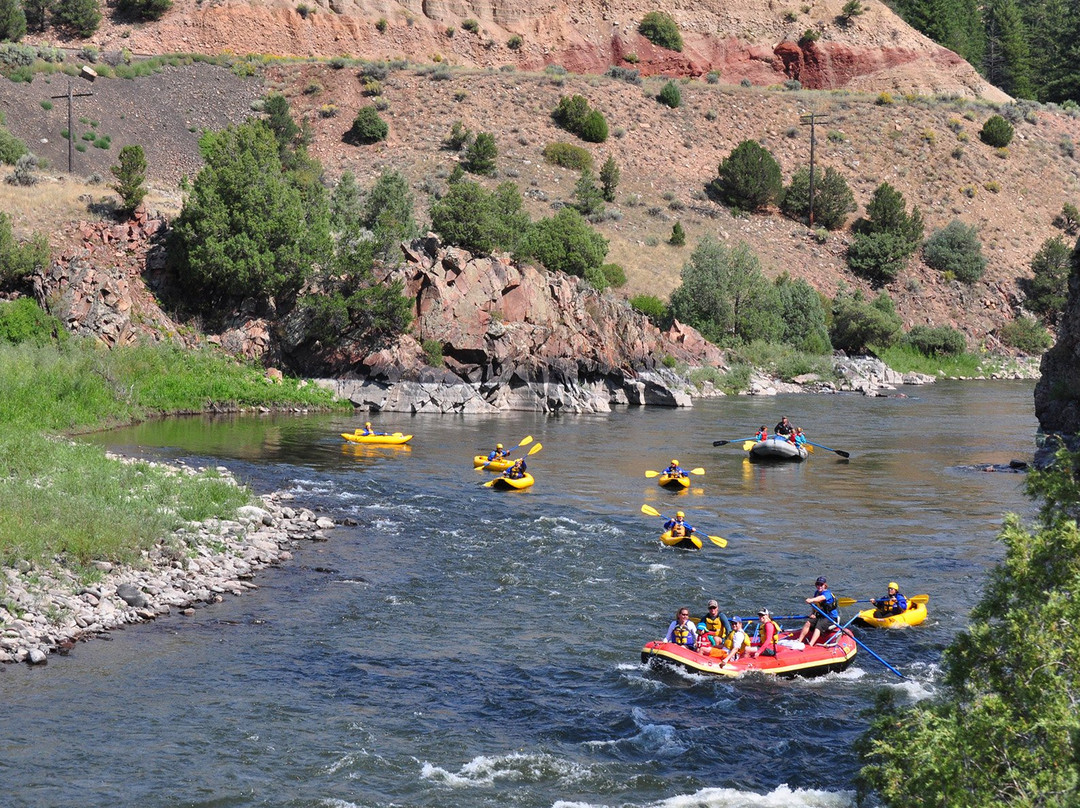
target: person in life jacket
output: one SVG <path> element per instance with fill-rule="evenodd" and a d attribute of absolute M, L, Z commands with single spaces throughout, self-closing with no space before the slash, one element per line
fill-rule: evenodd
<path fill-rule="evenodd" d="M 664 474 L 671 477 L 684 477 L 688 474 L 680 467 L 677 459 L 672 459 L 671 464 L 664 470 Z"/>
<path fill-rule="evenodd" d="M 517 458 L 512 464 L 504 473 L 505 476 L 512 479 L 519 479 L 523 478 L 526 472 L 527 468 L 524 458 Z"/>
<path fill-rule="evenodd" d="M 838 604 L 836 599 L 828 588 L 825 576 L 820 576 L 815 581 L 816 592 L 814 596 L 805 599 L 806 603 L 811 606 L 812 612 L 802 627 L 796 641 L 802 642 L 811 631 L 810 639 L 807 645 L 812 646 L 816 644 L 822 633 L 829 632 L 835 626 L 839 624 Z"/>
<path fill-rule="evenodd" d="M 362 434 L 366 436 L 371 435 L 376 435 L 377 433 L 373 430 L 371 422 L 365 422 Z"/>
<path fill-rule="evenodd" d="M 781 420 L 774 428 L 774 433 L 781 436 L 786 436 L 791 434 L 794 430 L 794 428 L 789 421 L 788 416 L 783 416 Z"/>
<path fill-rule="evenodd" d="M 804 445 L 807 441 L 803 432 L 802 428 L 796 428 L 793 434 L 788 438 L 797 445 Z"/>
<path fill-rule="evenodd" d="M 703 624 L 713 645 L 721 644 L 731 630 L 731 624 L 728 617 L 720 611 L 716 600 L 709 600 L 707 606 L 707 613 L 699 619 L 699 624 Z"/>
<path fill-rule="evenodd" d="M 765 425 L 761 425 L 758 431 L 755 436 L 755 440 L 760 442 L 768 439 L 768 431 Z"/>
<path fill-rule="evenodd" d="M 498 459 L 505 457 L 510 453 L 505 451 L 502 443 L 497 443 L 495 449 L 489 453 L 487 458 L 489 462 Z"/>
<path fill-rule="evenodd" d="M 684 607 L 678 610 L 674 619 L 670 625 L 664 641 L 674 643 L 692 649 L 696 648 L 697 639 L 696 634 L 696 628 L 689 618 L 689 609 Z"/>
<path fill-rule="evenodd" d="M 767 608 L 763 608 L 758 611 L 759 624 L 758 631 L 759 643 L 749 654 L 754 658 L 762 655 L 769 656 L 776 656 L 776 641 L 781 629 L 777 623 L 772 620 L 770 612 Z"/>
<path fill-rule="evenodd" d="M 874 617 L 879 618 L 900 614 L 907 610 L 908 606 L 907 600 L 904 595 L 899 592 L 899 588 L 897 582 L 891 582 L 888 584 L 887 595 L 877 599 L 872 599 L 871 602 L 875 607 Z"/>
<path fill-rule="evenodd" d="M 678 511 L 675 517 L 666 521 L 664 525 L 665 530 L 670 531 L 672 537 L 688 537 L 693 534 L 694 528 L 688 523 L 684 521 L 684 511 Z"/>
<path fill-rule="evenodd" d="M 744 652 L 751 647 L 751 642 L 743 628 L 743 622 L 741 617 L 736 616 L 731 619 L 732 629 L 724 644 L 727 649 L 721 663 L 725 663 L 737 660 Z"/>

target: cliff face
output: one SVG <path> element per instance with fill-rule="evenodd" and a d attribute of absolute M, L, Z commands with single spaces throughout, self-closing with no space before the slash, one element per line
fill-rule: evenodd
<path fill-rule="evenodd" d="M 1070 276 L 1068 301 L 1059 326 L 1056 342 L 1043 356 L 1040 367 L 1041 375 L 1035 390 L 1035 408 L 1041 431 L 1049 433 L 1062 433 L 1080 441 L 1080 389 L 1080 240 L 1072 254 L 1072 271 Z"/>
<path fill-rule="evenodd" d="M 700 76 L 715 70 L 726 83 L 774 84 L 796 78 L 806 88 L 977 96 L 997 101 L 1006 99 L 957 56 L 912 30 L 883 3 L 868 3 L 862 15 L 846 20 L 840 17 L 844 0 L 817 0 L 795 7 L 759 0 L 730 3 L 712 0 L 691 4 L 656 4 L 634 0 L 542 0 L 538 3 L 479 0 L 313 0 L 304 4 L 288 0 L 180 0 L 160 21 L 133 26 L 107 20 L 90 41 L 101 49 L 147 54 L 171 52 L 252 53 L 328 58 L 343 55 L 375 60 L 408 59 L 421 62 L 441 60 L 453 65 L 536 70 L 554 62 L 574 72 L 602 73 L 611 65 L 631 63 L 645 75 Z M 682 53 L 656 47 L 636 31 L 643 14 L 659 9 L 672 14 L 685 41 Z M 820 39 L 804 48 L 798 43 L 808 29 L 816 32 Z M 467 19 L 479 24 L 475 34 L 461 27 Z"/>

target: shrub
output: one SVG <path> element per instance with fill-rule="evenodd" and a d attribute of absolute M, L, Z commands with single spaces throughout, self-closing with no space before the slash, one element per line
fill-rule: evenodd
<path fill-rule="evenodd" d="M 756 141 L 746 140 L 739 144 L 719 165 L 718 176 L 711 184 L 712 191 L 727 205 L 738 210 L 756 211 L 762 210 L 778 200 L 783 190 L 781 168 L 770 152 Z"/>
<path fill-rule="evenodd" d="M 864 354 L 874 347 L 880 348 L 889 347 L 895 343 L 899 337 L 902 326 L 901 318 L 896 314 L 891 298 L 883 291 L 871 302 L 867 302 L 859 290 L 852 293 L 841 293 L 833 300 L 832 320 L 830 331 L 830 340 L 835 350 L 841 350 L 851 354 Z"/>
<path fill-rule="evenodd" d="M 848 264 L 855 273 L 877 285 L 882 285 L 894 279 L 917 249 L 923 234 L 923 220 L 920 212 L 914 206 L 910 215 L 906 211 L 906 205 L 903 195 L 887 183 L 882 183 L 875 191 L 867 208 L 867 216 L 854 224 L 855 235 L 848 251 Z"/>
<path fill-rule="evenodd" d="M 590 108 L 586 98 L 580 95 L 561 97 L 559 103 L 551 115 L 557 125 L 588 142 L 603 142 L 608 137 L 608 126 L 602 114 Z"/>
<path fill-rule="evenodd" d="M 448 193 L 432 205 L 430 212 L 432 228 L 446 243 L 458 246 L 477 254 L 489 254 L 495 250 L 515 251 L 522 237 L 531 227 L 516 185 L 508 182 L 498 186 L 494 192 L 489 192 L 475 182 L 462 179 L 450 183 Z"/>
<path fill-rule="evenodd" d="M 657 326 L 663 328 L 669 326 L 669 311 L 667 306 L 662 300 L 655 296 L 646 294 L 642 294 L 632 297 L 629 301 L 632 308 L 646 316 Z"/>
<path fill-rule="evenodd" d="M 609 77 L 638 86 L 642 84 L 639 70 L 635 68 L 629 68 L 613 65 L 608 68 L 605 74 Z"/>
<path fill-rule="evenodd" d="M 592 156 L 586 148 L 563 142 L 555 142 L 546 145 L 542 153 L 546 162 L 563 167 L 576 170 L 591 169 L 593 162 Z"/>
<path fill-rule="evenodd" d="M 495 174 L 498 151 L 493 134 L 486 132 L 480 132 L 466 150 L 462 162 L 462 166 L 465 170 L 475 174 L 490 176 Z"/>
<path fill-rule="evenodd" d="M 1035 276 L 1031 279 L 1021 278 L 1019 283 L 1027 298 L 1025 302 L 1026 308 L 1045 318 L 1050 323 L 1056 323 L 1064 309 L 1067 301 L 1071 251 L 1060 236 L 1045 240 L 1031 262 L 1031 268 Z"/>
<path fill-rule="evenodd" d="M 686 237 L 685 232 L 680 222 L 676 221 L 673 226 L 671 234 L 668 240 L 669 245 L 680 247 L 685 245 Z"/>
<path fill-rule="evenodd" d="M 10 0 L 0 0 L 0 42 L 16 42 L 24 36 L 27 30 L 27 22 L 25 13 L 20 3 Z"/>
<path fill-rule="evenodd" d="M 949 326 L 939 326 L 935 327 L 920 325 L 914 327 L 901 338 L 900 344 L 914 348 L 926 356 L 933 357 L 962 354 L 966 349 L 966 340 L 962 332 Z"/>
<path fill-rule="evenodd" d="M 609 284 L 605 276 L 600 267 L 589 267 L 584 272 L 583 278 L 590 286 L 599 291 L 603 291 L 608 288 Z"/>
<path fill-rule="evenodd" d="M 447 137 L 442 143 L 443 148 L 457 152 L 472 142 L 474 136 L 472 131 L 466 127 L 460 119 L 453 122 L 450 132 Z"/>
<path fill-rule="evenodd" d="M 817 42 L 820 38 L 821 34 L 818 30 L 811 28 L 805 30 L 800 37 L 799 41 L 799 45 L 805 48 L 810 45 Z"/>
<path fill-rule="evenodd" d="M 5 182 L 9 184 L 29 187 L 35 185 L 38 181 L 38 176 L 34 173 L 38 165 L 38 160 L 36 156 L 28 152 L 20 157 L 16 160 L 13 172 L 9 174 L 5 177 Z"/>
<path fill-rule="evenodd" d="M 158 20 L 168 11 L 172 8 L 172 0 L 117 0 L 116 9 L 122 14 L 133 17 L 141 21 L 153 21 Z M 303 4 L 299 4 L 296 9 L 305 19 L 308 13 L 313 13 L 314 9 Z"/>
<path fill-rule="evenodd" d="M 68 335 L 61 321 L 43 311 L 31 297 L 21 297 L 9 302 L 0 302 L 0 343 L 16 344 L 29 343 L 43 345 L 65 340 Z"/>
<path fill-rule="evenodd" d="M 0 212 L 0 286 L 9 288 L 33 272 L 43 270 L 47 267 L 51 259 L 48 243 L 44 235 L 36 233 L 27 244 L 19 244 L 14 238 L 11 218 L 6 213 Z"/>
<path fill-rule="evenodd" d="M 1080 212 L 1075 204 L 1069 203 L 1064 203 L 1062 210 L 1053 221 L 1053 225 L 1063 230 L 1067 233 L 1071 235 L 1075 234 L 1080 227 Z"/>
<path fill-rule="evenodd" d="M 100 24 L 102 17 L 97 0 L 57 0 L 52 12 L 51 18 L 54 25 L 69 34 L 81 38 L 87 38 L 94 34 Z"/>
<path fill-rule="evenodd" d="M 605 142 L 609 134 L 608 125 L 602 113 L 597 110 L 592 109 L 585 117 L 577 134 L 586 142 L 599 143 Z"/>
<path fill-rule="evenodd" d="M 516 51 L 520 49 L 523 45 L 523 39 L 520 35 L 516 35 L 516 34 L 511 36 L 507 43 L 507 47 L 512 50 Z"/>
<path fill-rule="evenodd" d="M 983 126 L 980 132 L 980 138 L 988 145 L 998 148 L 1003 148 L 1009 145 L 1014 135 L 1014 128 L 1003 116 L 994 114 L 990 117 Z"/>
<path fill-rule="evenodd" d="M 976 227 L 965 225 L 958 220 L 953 220 L 944 227 L 931 235 L 924 247 L 924 259 L 929 266 L 941 272 L 952 272 L 956 278 L 962 282 L 970 284 L 981 278 L 987 262 L 981 251 L 981 245 Z"/>
<path fill-rule="evenodd" d="M 673 81 L 668 81 L 663 87 L 657 96 L 657 101 L 662 104 L 671 108 L 678 108 L 681 104 L 681 91 L 678 85 Z"/>
<path fill-rule="evenodd" d="M 998 337 L 1004 344 L 1030 355 L 1043 354 L 1053 343 L 1053 339 L 1047 330 L 1037 321 L 1032 318 L 1022 315 L 998 329 Z"/>
<path fill-rule="evenodd" d="M 614 263 L 609 263 L 601 266 L 600 269 L 610 286 L 618 288 L 624 286 L 627 281 L 625 271 L 621 265 Z"/>
<path fill-rule="evenodd" d="M 19 158 L 28 153 L 28 149 L 24 142 L 14 136 L 4 127 L 0 125 L 0 163 L 11 165 L 15 164 Z"/>
<path fill-rule="evenodd" d="M 389 129 L 387 123 L 381 119 L 375 107 L 371 106 L 361 107 L 354 120 L 352 125 L 344 137 L 345 142 L 355 145 L 369 145 L 386 139 Z"/>
<path fill-rule="evenodd" d="M 608 250 L 608 241 L 591 227 L 577 210 L 571 207 L 563 207 L 552 217 L 540 220 L 532 225 L 519 248 L 520 258 L 534 258 L 549 270 L 562 272 L 583 277 L 587 269 L 602 266 Z"/>
<path fill-rule="evenodd" d="M 857 210 L 853 194 L 843 176 L 831 167 L 827 167 L 824 174 L 816 173 L 814 187 L 814 223 L 829 230 L 836 230 L 843 227 L 848 214 Z M 780 207 L 786 215 L 798 221 L 804 221 L 809 219 L 810 174 L 808 168 L 800 168 L 793 176 L 791 182 L 783 192 Z"/>
<path fill-rule="evenodd" d="M 479 32 L 479 24 L 477 20 L 470 18 L 464 19 L 461 24 L 461 28 L 471 33 L 476 34 Z"/>
<path fill-rule="evenodd" d="M 668 14 L 658 11 L 653 11 L 644 15 L 639 25 L 638 32 L 653 44 L 660 47 L 677 52 L 681 52 L 683 48 L 683 41 L 675 20 Z"/>
<path fill-rule="evenodd" d="M 443 367 L 445 363 L 442 343 L 437 340 L 429 339 L 425 339 L 420 343 L 425 356 L 425 363 L 432 367 Z"/>
<path fill-rule="evenodd" d="M 888 92 L 884 91 L 878 94 L 875 104 L 887 106 L 895 103 L 894 97 Z"/>

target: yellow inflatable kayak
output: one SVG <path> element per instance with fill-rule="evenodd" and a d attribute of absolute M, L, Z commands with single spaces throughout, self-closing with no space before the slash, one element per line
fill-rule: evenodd
<path fill-rule="evenodd" d="M 670 531 L 666 531 L 660 536 L 660 540 L 667 546 L 676 547 L 684 549 L 702 549 L 702 542 L 696 535 L 673 537 Z"/>
<path fill-rule="evenodd" d="M 662 487 L 678 490 L 689 488 L 690 484 L 690 479 L 689 475 L 670 475 L 662 473 L 658 478 L 658 484 Z"/>
<path fill-rule="evenodd" d="M 502 476 L 496 478 L 485 485 L 499 490 L 508 490 L 512 489 L 521 490 L 531 487 L 534 483 L 534 479 L 531 474 L 525 473 L 521 478 L 513 478 Z"/>
<path fill-rule="evenodd" d="M 487 455 L 476 455 L 474 458 L 474 468 L 484 468 L 487 470 L 495 472 L 501 472 L 509 468 L 514 463 L 513 459 L 504 457 L 488 461 Z"/>
<path fill-rule="evenodd" d="M 928 615 L 926 604 L 910 602 L 907 610 L 902 613 L 879 618 L 874 616 L 875 609 L 871 608 L 858 612 L 858 619 L 863 623 L 872 627 L 885 628 L 899 628 L 918 625 L 924 622 Z"/>
<path fill-rule="evenodd" d="M 380 434 L 364 435 L 358 430 L 353 433 L 341 433 L 341 437 L 348 441 L 356 443 L 365 444 L 399 445 L 407 443 L 414 436 L 410 435 L 405 435 L 399 432 L 391 434 Z"/>

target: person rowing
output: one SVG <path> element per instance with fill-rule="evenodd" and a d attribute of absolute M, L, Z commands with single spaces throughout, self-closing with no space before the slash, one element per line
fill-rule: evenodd
<path fill-rule="evenodd" d="M 521 479 L 524 477 L 527 470 L 527 466 L 524 458 L 519 458 L 514 460 L 510 467 L 504 471 L 504 476 L 505 476 L 511 479 Z"/>
<path fill-rule="evenodd" d="M 489 462 L 504 458 L 510 453 L 505 450 L 502 443 L 497 443 L 495 449 L 490 452 L 487 457 Z"/>
<path fill-rule="evenodd" d="M 899 588 L 897 582 L 889 582 L 887 590 L 887 594 L 881 598 L 877 599 L 870 599 L 875 608 L 874 617 L 879 619 L 893 615 L 903 614 L 908 609 L 908 603 L 906 597 L 899 592 Z"/>
<path fill-rule="evenodd" d="M 688 476 L 687 472 L 680 467 L 677 459 L 672 459 L 670 465 L 664 470 L 663 474 L 669 477 L 684 477 Z"/>
<path fill-rule="evenodd" d="M 673 538 L 689 538 L 694 532 L 694 528 L 688 523 L 684 521 L 684 512 L 680 510 L 676 512 L 675 517 L 666 521 L 664 525 L 665 530 L 669 531 Z"/>

